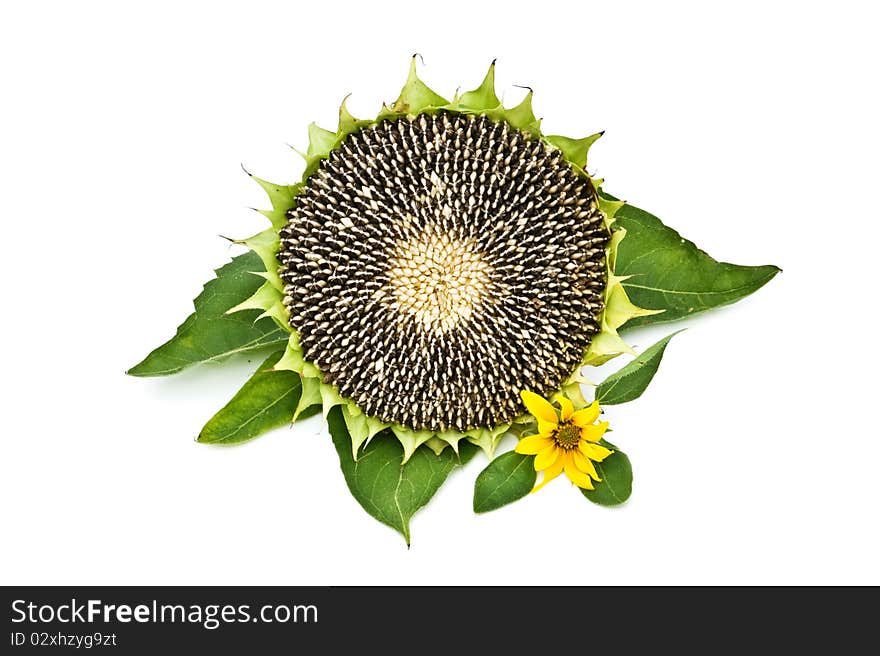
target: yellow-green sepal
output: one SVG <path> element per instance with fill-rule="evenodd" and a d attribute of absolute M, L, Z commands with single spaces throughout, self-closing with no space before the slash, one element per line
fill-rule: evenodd
<path fill-rule="evenodd" d="M 613 201 L 605 198 L 599 193 L 598 200 L 598 206 L 604 217 L 606 226 L 610 229 L 614 221 L 615 216 L 620 209 L 625 205 L 625 201 Z M 602 180 L 592 181 L 598 193 Z"/>
<path fill-rule="evenodd" d="M 402 446 L 404 451 L 403 460 L 405 464 L 412 456 L 418 447 L 427 442 L 435 435 L 432 431 L 422 430 L 418 431 L 401 426 L 397 424 L 392 424 L 390 428 L 395 435 Z"/>
<path fill-rule="evenodd" d="M 321 388 L 321 382 L 317 379 L 303 376 L 301 379 L 301 395 L 291 421 L 295 422 L 306 409 L 322 403 Z"/>
<path fill-rule="evenodd" d="M 266 317 L 272 318 L 281 329 L 288 329 L 288 312 L 279 293 L 269 281 L 262 284 L 253 295 L 241 303 L 227 310 L 226 314 L 252 309 L 259 309 L 263 312 L 255 318 L 254 322 Z"/>
<path fill-rule="evenodd" d="M 342 410 L 343 418 L 350 434 L 351 442 L 352 458 L 357 461 L 359 451 L 369 438 L 365 416 L 359 410 L 348 405 L 342 405 Z"/>
<path fill-rule="evenodd" d="M 264 210 L 260 209 L 255 211 L 267 218 L 270 222 L 274 230 L 278 231 L 287 224 L 289 210 L 294 206 L 296 196 L 301 190 L 303 185 L 300 183 L 290 185 L 286 185 L 290 199 L 285 198 L 281 204 L 275 206 L 270 210 Z"/>
<path fill-rule="evenodd" d="M 513 127 L 517 129 L 531 134 L 536 137 L 542 137 L 540 129 L 540 121 L 535 116 L 532 107 L 533 90 L 529 89 L 525 97 L 517 106 L 508 109 L 504 109 L 502 119 L 506 121 Z"/>
<path fill-rule="evenodd" d="M 638 355 L 620 336 L 617 331 L 603 326 L 603 330 L 597 335 L 594 338 L 587 350 L 582 361 L 582 366 L 599 366 L 624 353 L 634 355 Z"/>
<path fill-rule="evenodd" d="M 587 168 L 588 154 L 590 148 L 605 132 L 599 132 L 580 139 L 574 139 L 560 135 L 545 135 L 543 139 L 560 150 L 567 161 L 583 170 Z"/>
<path fill-rule="evenodd" d="M 280 242 L 278 231 L 272 227 L 248 238 L 240 240 L 231 240 L 235 243 L 245 246 L 257 254 L 263 263 L 265 271 L 258 274 L 264 277 L 280 294 L 283 289 L 283 285 L 278 274 L 279 265 L 277 259 L 277 253 Z"/>
<path fill-rule="evenodd" d="M 390 109 L 394 114 L 415 115 L 427 109 L 435 109 L 449 104 L 447 100 L 429 88 L 418 76 L 416 68 L 417 55 L 412 57 L 408 77 L 399 96 Z"/>
<path fill-rule="evenodd" d="M 274 303 L 277 296 L 277 291 L 269 282 L 264 282 L 253 295 L 241 303 L 227 310 L 226 315 L 245 310 L 254 309 L 268 310 Z"/>
<path fill-rule="evenodd" d="M 618 330 L 628 321 L 636 317 L 654 314 L 663 311 L 640 308 L 631 302 L 622 283 L 625 278 L 614 275 L 618 247 L 627 234 L 623 228 L 612 230 L 606 255 L 606 268 L 607 282 L 605 292 L 605 305 L 600 320 L 600 332 L 592 338 L 591 342 L 584 355 L 581 366 L 599 366 L 623 353 L 637 354 L 620 336 Z M 605 201 L 600 197 L 600 208 L 606 220 L 606 225 L 610 226 L 615 213 L 626 203 L 618 201 Z"/>
<path fill-rule="evenodd" d="M 326 417 L 332 407 L 338 405 L 342 405 L 345 403 L 344 399 L 340 396 L 336 387 L 328 384 L 320 384 L 320 393 L 323 410 L 323 416 Z"/>
<path fill-rule="evenodd" d="M 256 182 L 266 192 L 272 206 L 272 210 L 256 210 L 267 218 L 276 232 L 286 224 L 288 211 L 294 206 L 296 197 L 302 187 L 301 183 L 286 185 L 273 183 L 262 179 L 244 169 L 248 176 Z"/>
<path fill-rule="evenodd" d="M 352 459 L 357 460 L 361 449 L 367 446 L 374 436 L 391 425 L 381 421 L 374 417 L 368 417 L 353 402 L 347 402 L 342 405 L 343 415 L 351 437 L 352 447 Z"/>
<path fill-rule="evenodd" d="M 447 447 L 451 447 L 457 453 L 459 453 L 459 444 L 466 436 L 456 431 L 444 431 L 433 436 L 425 444 L 435 452 L 439 456 Z"/>
<path fill-rule="evenodd" d="M 579 409 L 585 407 L 587 403 L 581 388 L 581 382 L 588 383 L 579 373 L 579 369 L 575 375 L 571 377 L 567 383 L 562 386 L 560 392 L 563 396 L 571 401 L 575 409 Z"/>
<path fill-rule="evenodd" d="M 511 424 L 505 423 L 490 429 L 475 429 L 465 432 L 464 435 L 469 442 L 481 448 L 486 454 L 489 459 L 493 458 L 496 449 L 502 437 L 510 430 Z"/>
<path fill-rule="evenodd" d="M 340 142 L 350 134 L 362 128 L 373 124 L 375 122 L 368 120 L 358 119 L 351 114 L 347 108 L 347 101 L 349 96 L 346 96 L 341 103 L 339 111 L 339 120 L 337 132 L 337 141 Z"/>
<path fill-rule="evenodd" d="M 230 240 L 248 248 L 258 255 L 266 270 L 254 273 L 265 279 L 275 292 L 274 296 L 262 286 L 248 301 L 231 309 L 227 313 L 245 309 L 247 303 L 260 303 L 249 307 L 259 307 L 265 311 L 260 317 L 271 316 L 282 329 L 289 330 L 287 309 L 283 305 L 283 284 L 278 274 L 279 265 L 276 255 L 280 244 L 279 231 L 286 224 L 288 211 L 294 206 L 296 196 L 302 188 L 302 183 L 283 185 L 269 182 L 252 174 L 245 169 L 246 173 L 264 189 L 268 196 L 272 205 L 272 210 L 256 210 L 270 221 L 273 226 L 246 239 Z"/>
<path fill-rule="evenodd" d="M 303 370 L 305 363 L 298 341 L 298 336 L 296 331 L 292 330 L 283 355 L 273 368 L 275 370 L 290 370 L 301 374 Z"/>
<path fill-rule="evenodd" d="M 466 92 L 457 98 L 450 104 L 449 108 L 457 110 L 468 110 L 474 112 L 480 112 L 500 108 L 501 102 L 495 93 L 495 63 L 494 60 L 491 64 L 485 77 L 481 84 L 476 89 Z"/>
<path fill-rule="evenodd" d="M 630 277 L 628 276 L 619 277 L 612 274 L 609 278 L 604 316 L 607 325 L 616 330 L 620 328 L 628 321 L 637 317 L 654 315 L 665 311 L 640 308 L 631 302 L 622 283 Z"/>
<path fill-rule="evenodd" d="M 308 177 L 317 170 L 320 164 L 321 160 L 325 159 L 338 143 L 339 139 L 337 133 L 320 127 L 314 122 L 308 126 L 309 144 L 305 156 L 306 162 L 306 166 L 304 174 L 304 179 Z"/>
<path fill-rule="evenodd" d="M 449 444 L 435 436 L 434 436 L 425 442 L 425 446 L 431 449 L 435 454 L 439 456 L 449 445 Z"/>
<path fill-rule="evenodd" d="M 310 159 L 326 157 L 333 148 L 337 141 L 337 133 L 320 127 L 316 123 L 312 122 L 308 127 L 309 144 L 306 155 Z"/>

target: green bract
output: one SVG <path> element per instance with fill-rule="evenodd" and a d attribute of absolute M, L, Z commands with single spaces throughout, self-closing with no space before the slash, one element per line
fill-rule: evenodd
<path fill-rule="evenodd" d="M 219 269 L 196 300 L 196 311 L 172 338 L 127 373 L 144 377 L 174 373 L 199 362 L 210 362 L 231 354 L 271 348 L 273 352 L 241 391 L 200 431 L 200 442 L 232 445 L 319 410 L 327 418 L 350 491 L 369 513 L 402 533 L 409 540 L 409 518 L 430 498 L 462 456 L 479 447 L 491 458 L 502 436 L 534 433 L 534 420 L 518 402 L 521 389 L 568 397 L 576 409 L 586 405 L 581 386 L 584 366 L 600 365 L 621 354 L 637 355 L 619 335 L 623 327 L 670 321 L 720 305 L 731 303 L 759 288 L 778 272 L 777 267 L 744 267 L 715 261 L 651 215 L 602 192 L 602 181 L 586 172 L 590 147 L 602 133 L 578 139 L 544 134 L 532 110 L 532 91 L 515 107 L 503 107 L 494 89 L 494 62 L 479 87 L 448 100 L 428 88 L 416 74 L 416 58 L 397 101 L 384 106 L 373 120 L 355 119 L 342 101 L 335 131 L 309 125 L 304 174 L 297 184 L 276 184 L 251 176 L 268 194 L 272 209 L 261 211 L 271 225 L 252 237 L 235 241 L 251 251 Z M 527 170 L 564 161 L 563 170 L 551 169 L 541 181 L 541 192 L 552 207 L 559 197 L 562 226 L 577 226 L 577 216 L 591 217 L 601 235 L 581 238 L 596 255 L 585 264 L 572 260 L 572 242 L 563 244 L 559 261 L 542 259 L 546 271 L 558 271 L 564 282 L 568 271 L 594 268 L 581 278 L 573 277 L 571 290 L 543 277 L 532 283 L 551 286 L 553 298 L 596 299 L 584 312 L 585 323 L 560 324 L 561 350 L 553 351 L 553 326 L 534 336 L 522 329 L 522 344 L 538 343 L 557 373 L 500 371 L 497 390 L 485 392 L 500 399 L 498 408 L 472 407 L 477 396 L 447 394 L 443 365 L 419 376 L 399 372 L 381 391 L 382 361 L 353 364 L 359 376 L 358 393 L 369 400 L 370 376 L 376 376 L 377 393 L 392 394 L 395 403 L 375 406 L 382 409 L 377 415 L 342 392 L 336 384 L 349 349 L 357 352 L 359 334 L 330 339 L 322 369 L 309 346 L 328 328 L 328 314 L 336 308 L 305 308 L 312 313 L 307 318 L 297 315 L 315 292 L 334 287 L 340 306 L 360 317 L 361 310 L 377 302 L 403 307 L 441 341 L 450 326 L 478 315 L 486 301 L 477 292 L 490 281 L 489 266 L 460 245 L 468 241 L 440 234 L 420 223 L 417 213 L 400 217 L 410 234 L 427 234 L 426 243 L 466 261 L 472 269 L 441 302 L 433 291 L 423 293 L 418 278 L 433 265 L 411 270 L 393 258 L 379 264 L 404 279 L 397 298 L 378 290 L 371 297 L 346 288 L 347 282 L 329 270 L 321 252 L 300 252 L 295 222 L 302 213 L 310 221 L 326 221 L 333 255 L 345 259 L 353 240 L 363 235 L 357 217 L 325 207 L 320 194 L 327 185 L 328 169 L 359 178 L 365 164 L 388 171 L 386 194 L 402 192 L 404 203 L 440 203 L 435 196 L 458 184 L 448 205 L 434 207 L 442 225 L 456 221 L 453 215 L 478 212 L 477 199 L 487 208 L 494 200 L 482 196 L 487 184 L 474 163 L 467 184 L 422 168 L 424 181 L 401 178 L 406 158 L 419 158 L 419 143 L 430 151 L 431 134 L 446 158 L 492 157 L 486 140 L 508 139 L 497 148 L 498 169 L 532 143 L 541 158 L 524 159 Z M 533 457 L 510 453 L 492 463 L 477 480 L 473 509 L 484 513 L 522 497 L 534 483 Z M 653 377 L 671 334 L 600 385 L 595 398 L 604 404 L 623 403 L 639 397 Z M 625 502 L 633 480 L 628 457 L 617 449 L 600 467 L 606 474 L 586 498 L 605 506 Z M 536 208 L 533 215 L 502 208 L 493 219 L 503 232 L 505 225 L 527 227 L 551 210 Z M 382 152 L 366 151 L 379 128 L 419 133 L 393 152 L 395 140 L 382 142 Z M 437 408 L 410 408 L 402 384 L 431 385 L 424 398 L 437 398 Z M 369 184 L 350 193 L 382 217 Z M 469 412 L 457 416 L 448 399 L 463 398 Z M 332 191 L 344 207 L 355 207 L 348 191 Z M 419 241 L 404 256 L 418 259 L 426 246 Z M 566 330 L 577 335 L 579 351 L 565 345 Z M 528 234 L 528 248 L 541 247 L 542 234 Z M 506 306 L 510 320 L 522 320 L 516 306 Z M 309 325 L 318 335 L 302 333 L 293 326 Z M 508 248 L 530 252 L 511 238 Z M 495 365 L 515 361 L 502 352 Z M 500 325 L 506 324 L 504 313 L 492 315 Z M 409 328 L 397 326 L 398 342 Z M 460 365 L 459 379 L 473 364 Z M 565 241 L 566 233 L 545 236 Z M 521 179 L 511 174 L 509 186 Z"/>

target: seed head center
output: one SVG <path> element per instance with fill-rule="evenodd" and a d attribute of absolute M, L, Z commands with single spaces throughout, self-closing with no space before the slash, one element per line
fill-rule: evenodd
<path fill-rule="evenodd" d="M 484 258 L 473 239 L 462 239 L 441 233 L 437 234 L 424 234 L 399 242 L 394 254 L 390 259 L 387 274 L 392 287 L 396 307 L 414 317 L 425 330 L 440 334 L 447 332 L 461 321 L 469 319 L 489 287 L 491 266 Z"/>
<path fill-rule="evenodd" d="M 553 436 L 556 442 L 559 447 L 568 450 L 576 448 L 580 441 L 581 437 L 581 429 L 577 426 L 569 422 L 563 422 L 555 432 Z"/>

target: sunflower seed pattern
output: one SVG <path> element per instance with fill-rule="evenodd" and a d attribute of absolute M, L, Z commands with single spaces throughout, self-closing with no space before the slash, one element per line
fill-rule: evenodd
<path fill-rule="evenodd" d="M 527 389 L 546 396 L 559 389 L 579 365 L 592 337 L 598 333 L 607 278 L 605 256 L 609 238 L 591 181 L 577 174 L 558 150 L 508 124 L 481 116 L 443 112 L 381 121 L 348 136 L 308 179 L 282 231 L 278 259 L 291 326 L 299 333 L 303 354 L 343 396 L 351 399 L 367 414 L 417 430 L 460 431 L 506 424 L 524 411 L 519 392 Z"/>

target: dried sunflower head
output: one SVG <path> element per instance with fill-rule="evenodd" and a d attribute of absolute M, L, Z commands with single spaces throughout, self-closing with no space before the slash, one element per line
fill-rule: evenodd
<path fill-rule="evenodd" d="M 353 118 L 343 103 L 335 133 L 312 125 L 303 182 L 286 187 L 259 180 L 272 199 L 271 228 L 242 242 L 260 254 L 266 266 L 266 282 L 250 300 L 229 311 L 259 307 L 291 333 L 287 349 L 276 369 L 291 369 L 301 374 L 303 387 L 299 410 L 320 402 L 326 411 L 341 404 L 355 452 L 376 433 L 389 426 L 403 445 L 406 459 L 424 442 L 437 451 L 466 438 L 491 452 L 500 436 L 526 412 L 519 392 L 529 389 L 548 397 L 560 392 L 579 397 L 579 369 L 628 350 L 616 331 L 630 317 L 648 313 L 632 305 L 614 272 L 615 249 L 625 233 L 612 227 L 618 203 L 606 201 L 596 192 L 600 182 L 586 174 L 587 151 L 600 134 L 578 139 L 543 135 L 531 107 L 531 90 L 519 105 L 506 109 L 494 93 L 494 63 L 479 88 L 447 101 L 429 89 L 417 76 L 415 57 L 400 97 L 370 122 Z"/>

